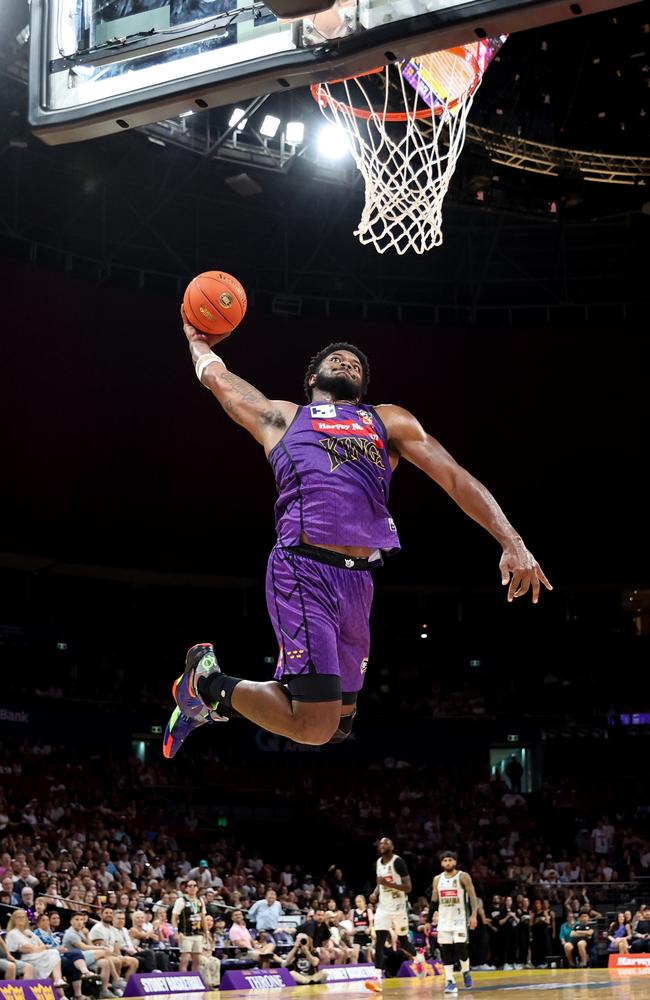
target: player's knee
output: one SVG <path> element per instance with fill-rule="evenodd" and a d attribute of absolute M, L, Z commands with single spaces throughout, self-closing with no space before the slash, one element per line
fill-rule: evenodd
<path fill-rule="evenodd" d="M 305 714 L 297 712 L 294 718 L 294 730 L 293 737 L 294 741 L 302 744 L 318 746 L 328 744 L 337 730 L 338 714 L 338 709 L 335 715 L 324 711 L 320 717 L 310 712 Z"/>

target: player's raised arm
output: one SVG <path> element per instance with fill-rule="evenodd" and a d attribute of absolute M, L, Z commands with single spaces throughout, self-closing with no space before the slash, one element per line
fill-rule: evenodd
<path fill-rule="evenodd" d="M 285 401 L 272 401 L 253 386 L 229 370 L 225 363 L 210 350 L 230 334 L 212 335 L 202 333 L 190 324 L 181 308 L 184 332 L 187 338 L 197 377 L 215 396 L 231 419 L 245 428 L 268 452 L 282 436 L 297 410 L 297 404 Z"/>
<path fill-rule="evenodd" d="M 533 603 L 538 603 L 541 582 L 548 590 L 552 587 L 539 564 L 508 520 L 495 499 L 483 484 L 457 463 L 438 441 L 425 431 L 414 415 L 399 406 L 384 405 L 377 408 L 386 428 L 392 450 L 419 468 L 443 488 L 465 513 L 478 523 L 502 545 L 503 553 L 500 562 L 502 583 L 508 586 L 507 601 L 525 595 L 531 588 Z"/>

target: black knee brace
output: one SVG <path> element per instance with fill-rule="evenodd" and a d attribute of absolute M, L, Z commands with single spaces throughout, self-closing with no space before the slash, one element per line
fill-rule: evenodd
<path fill-rule="evenodd" d="M 338 728 L 329 741 L 330 744 L 340 743 L 347 739 L 351 732 L 356 711 L 352 713 L 353 714 L 341 716 Z"/>
<path fill-rule="evenodd" d="M 453 944 L 441 944 L 440 947 L 443 965 L 454 965 L 455 947 Z"/>
<path fill-rule="evenodd" d="M 456 956 L 459 961 L 466 961 L 469 957 L 469 947 L 467 942 L 462 943 L 458 943 L 455 945 L 456 951 Z"/>

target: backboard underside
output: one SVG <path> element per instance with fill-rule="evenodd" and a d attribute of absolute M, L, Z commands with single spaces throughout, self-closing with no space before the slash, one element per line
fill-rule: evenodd
<path fill-rule="evenodd" d="M 305 87 L 309 84 L 358 73 L 377 66 L 476 40 L 628 5 L 635 0 L 582 0 L 578 3 L 555 0 L 341 0 L 330 11 L 289 22 L 278 20 L 263 4 L 237 0 L 32 0 L 29 114 L 34 133 L 50 144 L 66 143 L 131 129 L 195 110 L 242 102 L 262 94 Z"/>

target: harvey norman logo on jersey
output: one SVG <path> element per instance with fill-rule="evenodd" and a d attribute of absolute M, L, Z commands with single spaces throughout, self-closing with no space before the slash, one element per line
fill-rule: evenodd
<path fill-rule="evenodd" d="M 379 448 L 383 449 L 384 445 L 382 437 L 370 426 L 351 419 L 340 419 L 336 420 L 324 419 L 311 419 L 311 425 L 313 430 L 333 436 L 360 436 L 368 439 Z"/>

